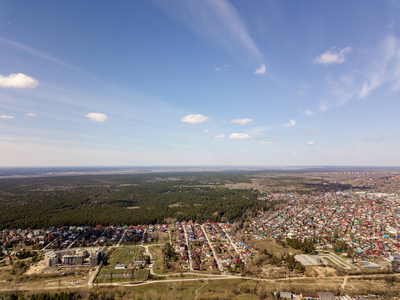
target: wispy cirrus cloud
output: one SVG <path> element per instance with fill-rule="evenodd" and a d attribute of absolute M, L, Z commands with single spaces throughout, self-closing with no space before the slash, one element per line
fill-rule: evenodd
<path fill-rule="evenodd" d="M 220 72 L 224 72 L 231 66 L 229 63 L 228 65 L 224 65 L 221 67 L 215 67 L 215 71 Z"/>
<path fill-rule="evenodd" d="M 304 133 L 318 133 L 322 132 L 322 129 L 315 129 L 311 130 L 303 130 Z"/>
<path fill-rule="evenodd" d="M 362 87 L 359 93 L 359 98 L 364 98 L 368 96 L 374 90 L 382 85 L 386 82 L 390 84 L 393 91 L 397 91 L 400 90 L 400 40 L 396 36 L 392 35 L 386 38 L 383 42 L 379 48 L 378 53 L 378 59 L 375 60 L 375 62 L 366 73 L 367 74 L 366 79 L 363 83 Z"/>
<path fill-rule="evenodd" d="M 25 116 L 30 117 L 37 117 L 38 115 L 34 113 L 26 113 Z"/>
<path fill-rule="evenodd" d="M 346 55 L 352 51 L 352 47 L 349 46 L 342 49 L 339 51 L 335 51 L 334 48 L 325 52 L 314 59 L 315 64 L 316 63 L 328 65 L 329 64 L 340 64 L 344 62 L 345 60 Z"/>
<path fill-rule="evenodd" d="M 7 115 L 0 115 L 0 119 L 2 119 L 9 120 L 15 118 L 13 116 Z"/>
<path fill-rule="evenodd" d="M 332 105 L 345 105 L 359 93 L 359 88 L 357 85 L 356 80 L 352 74 L 341 75 L 338 79 L 333 79 L 328 76 L 326 79 L 327 84 L 331 93 L 335 100 L 335 102 L 329 104 Z M 323 104 L 320 109 L 321 111 L 325 111 L 330 108 L 325 104 Z"/>
<path fill-rule="evenodd" d="M 104 82 L 105 81 L 93 75 L 88 72 L 77 67 L 53 56 L 24 45 L 18 43 L 7 39 L 2 37 L 0 37 L 0 43 L 2 43 L 29 54 L 37 57 L 44 60 L 58 65 L 81 74 L 96 80 Z"/>
<path fill-rule="evenodd" d="M 212 136 L 214 137 L 212 138 L 225 138 L 225 134 L 216 134 Z"/>
<path fill-rule="evenodd" d="M 235 123 L 242 125 L 247 125 L 252 123 L 253 121 L 253 120 L 249 118 L 246 118 L 242 119 L 235 119 L 230 122 L 230 123 L 234 124 Z"/>
<path fill-rule="evenodd" d="M 376 138 L 368 137 L 370 138 L 366 138 L 365 141 L 370 142 L 381 142 L 385 141 L 385 139 L 381 137 L 377 138 Z"/>
<path fill-rule="evenodd" d="M 76 144 L 77 142 L 72 140 L 54 139 L 32 136 L 14 136 L 0 135 L 0 141 L 6 141 L 20 143 L 25 143 L 46 144 Z"/>
<path fill-rule="evenodd" d="M 256 127 L 248 130 L 247 132 L 252 136 L 258 136 L 262 135 L 266 132 L 272 129 L 272 127 L 270 126 L 262 126 L 260 127 Z"/>
<path fill-rule="evenodd" d="M 371 47 L 360 53 L 358 58 L 360 62 L 358 68 L 355 67 L 335 79 L 328 76 L 326 80 L 330 97 L 320 107 L 319 111 L 326 111 L 336 106 L 342 106 L 346 105 L 351 101 L 355 99 L 362 99 L 366 98 L 375 90 L 381 87 L 386 87 L 389 92 L 396 92 L 400 90 L 400 39 L 394 35 L 390 35 L 378 43 L 377 47 Z"/>
<path fill-rule="evenodd" d="M 32 89 L 37 87 L 38 85 L 39 87 L 39 81 L 36 79 L 32 77 L 26 75 L 22 73 L 19 73 L 15 74 L 11 74 L 7 76 L 0 75 L 0 87 L 7 88 L 12 88 L 23 89 L 28 88 Z"/>
<path fill-rule="evenodd" d="M 193 124 L 198 124 L 210 121 L 211 119 L 208 117 L 201 114 L 189 114 L 181 119 L 181 123 L 182 122 Z"/>
<path fill-rule="evenodd" d="M 162 1 L 154 1 L 157 5 L 170 15 L 187 25 L 199 35 L 204 38 L 219 44 L 229 52 L 240 54 L 245 54 L 249 57 L 254 57 L 261 61 L 262 56 L 257 46 L 248 31 L 240 16 L 239 12 L 231 2 L 226 0 L 213 0 L 195 1 L 177 0 L 168 2 Z"/>
<path fill-rule="evenodd" d="M 65 62 L 52 56 L 34 49 L 18 43 L 4 38 L 0 36 L 0 42 L 4 44 L 6 44 L 15 48 L 31 54 L 41 58 L 43 59 L 54 63 L 69 69 L 77 70 L 81 71 L 80 70 Z"/>

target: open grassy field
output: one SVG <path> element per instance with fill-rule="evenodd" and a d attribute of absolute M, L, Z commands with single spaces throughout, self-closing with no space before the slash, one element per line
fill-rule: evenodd
<path fill-rule="evenodd" d="M 143 248 L 139 247 L 136 247 L 130 246 L 128 247 L 124 247 L 114 248 L 109 256 L 108 261 L 109 264 L 114 266 L 117 264 L 123 264 L 128 265 L 138 258 L 141 259 L 141 255 L 143 254 Z"/>
<path fill-rule="evenodd" d="M 163 246 L 152 246 L 148 248 L 152 256 L 153 260 L 153 269 L 154 273 L 159 275 L 163 274 L 166 270 L 164 263 L 164 257 L 163 250 Z"/>
<path fill-rule="evenodd" d="M 104 269 L 106 270 L 102 270 L 101 274 L 98 275 L 94 283 L 95 285 L 99 283 L 109 283 L 128 282 L 145 281 L 148 279 L 149 271 L 148 269 L 136 269 L 138 270 L 130 269 L 116 270 Z"/>
<path fill-rule="evenodd" d="M 362 278 L 356 279 L 352 278 L 347 280 L 346 291 L 351 295 L 359 295 L 376 294 L 388 297 L 399 296 L 400 286 L 399 278 L 392 276 L 388 275 L 388 276 L 382 275 L 384 276 L 380 277 L 384 279 L 372 278 L 368 278 L 367 280 Z"/>
<path fill-rule="evenodd" d="M 112 249 L 108 259 L 107 265 L 103 265 L 94 283 L 108 283 L 115 282 L 136 281 L 140 281 L 147 280 L 148 276 L 148 270 L 142 270 L 133 264 L 135 260 L 142 260 L 142 256 L 144 253 L 144 249 L 141 247 L 128 246 L 130 247 L 121 247 Z M 123 264 L 127 267 L 124 269 L 115 269 L 115 266 L 119 264 Z"/>
<path fill-rule="evenodd" d="M 158 282 L 154 284 L 139 286 L 131 288 L 116 288 L 115 291 L 123 294 L 123 299 L 205 299 L 260 299 L 260 297 L 257 293 L 257 283 L 248 283 L 244 280 L 226 280 L 222 281 L 218 280 L 197 280 L 199 281 L 187 282 L 186 281 L 169 283 Z M 269 292 L 260 285 L 258 287 L 259 293 L 267 293 Z M 97 288 L 97 293 L 104 293 L 107 289 L 100 287 Z"/>
<path fill-rule="evenodd" d="M 261 251 L 265 249 L 268 253 L 281 257 L 282 252 L 283 253 L 288 253 L 292 255 L 299 254 L 301 254 L 301 251 L 290 247 L 290 246 L 283 247 L 272 240 L 268 238 L 261 240 L 245 240 L 245 244 L 246 243 L 261 252 Z"/>

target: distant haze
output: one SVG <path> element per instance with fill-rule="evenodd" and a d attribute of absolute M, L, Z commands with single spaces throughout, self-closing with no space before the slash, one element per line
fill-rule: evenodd
<path fill-rule="evenodd" d="M 8 167 L 0 167 L 0 179 L 5 178 L 41 177 L 62 176 L 91 175 L 135 174 L 152 173 L 172 173 L 179 172 L 183 173 L 196 172 L 231 172 L 235 173 L 248 172 L 252 173 L 257 172 L 261 173 L 265 172 L 270 173 L 282 173 L 329 172 L 381 172 L 400 173 L 400 167 L 379 167 L 337 166 L 304 166 L 300 167 L 296 166 L 268 166 L 223 166 L 193 166 L 187 167 L 171 166 L 169 167 L 157 166 L 148 167 Z"/>

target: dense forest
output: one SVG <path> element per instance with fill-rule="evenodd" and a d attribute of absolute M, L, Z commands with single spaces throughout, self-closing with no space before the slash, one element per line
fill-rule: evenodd
<path fill-rule="evenodd" d="M 259 192 L 253 190 L 229 189 L 223 186 L 227 183 L 248 182 L 246 174 L 212 172 L 214 173 L 167 173 L 157 174 L 60 176 L 36 178 L 0 179 L 0 228 L 42 228 L 51 226 L 74 225 L 110 225 L 149 224 L 162 223 L 167 219 L 205 221 L 235 220 L 241 217 L 248 211 L 267 211 L 275 202 L 258 201 Z"/>

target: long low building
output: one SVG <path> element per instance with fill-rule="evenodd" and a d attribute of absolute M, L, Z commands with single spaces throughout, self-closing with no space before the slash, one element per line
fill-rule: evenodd
<path fill-rule="evenodd" d="M 87 248 L 80 248 L 64 250 L 56 251 L 50 251 L 46 253 L 45 258 L 45 262 L 47 267 L 51 267 L 59 265 L 69 266 L 82 265 L 95 266 L 99 264 L 105 253 L 105 247 L 89 247 Z"/>

